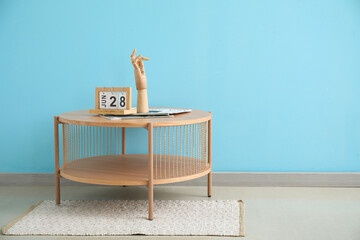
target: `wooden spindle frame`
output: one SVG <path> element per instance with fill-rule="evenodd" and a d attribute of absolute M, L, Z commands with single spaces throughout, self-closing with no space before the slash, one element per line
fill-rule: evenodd
<path fill-rule="evenodd" d="M 184 181 L 206 176 L 208 179 L 207 194 L 210 198 L 212 194 L 212 113 L 194 110 L 190 113 L 177 115 L 173 118 L 165 119 L 123 120 L 119 121 L 109 120 L 89 115 L 87 110 L 62 114 L 54 117 L 56 200 L 56 204 L 60 204 L 60 176 L 74 181 L 93 184 L 125 186 L 138 185 L 148 186 L 149 212 L 148 220 L 154 219 L 153 213 L 154 185 Z M 127 127 L 142 127 L 148 130 L 148 154 L 126 154 L 126 131 Z M 62 135 L 63 163 L 60 168 L 59 155 L 59 124 L 62 124 Z"/>

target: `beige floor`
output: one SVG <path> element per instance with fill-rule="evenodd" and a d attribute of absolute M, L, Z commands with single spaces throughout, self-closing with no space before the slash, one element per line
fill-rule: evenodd
<path fill-rule="evenodd" d="M 227 187 L 214 187 L 212 199 L 243 199 L 245 204 L 246 237 L 241 239 L 257 240 L 259 239 L 270 240 L 325 239 L 335 239 L 356 240 L 360 239 L 360 189 L 352 188 L 293 188 Z M 2 227 L 25 211 L 30 206 L 41 200 L 54 198 L 54 187 L 41 187 L 0 187 L 0 227 Z M 63 186 L 62 191 L 62 199 L 147 199 L 147 187 L 119 187 L 97 186 Z M 155 191 L 155 199 L 206 199 L 206 187 L 156 186 Z M 237 239 L 239 238 L 211 237 L 152 237 L 140 236 L 108 237 L 17 237 L 0 235 L 0 239 L 109 239 Z"/>

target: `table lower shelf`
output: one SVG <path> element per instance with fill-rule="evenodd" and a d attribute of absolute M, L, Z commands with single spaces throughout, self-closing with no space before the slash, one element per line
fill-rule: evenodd
<path fill-rule="evenodd" d="M 60 175 L 65 178 L 75 181 L 85 183 L 105 185 L 148 185 L 148 162 L 149 154 L 127 154 L 125 155 L 112 155 L 83 158 L 66 163 L 60 170 Z M 211 169 L 209 164 L 205 161 L 193 158 L 168 155 L 153 155 L 154 179 L 153 184 L 162 184 L 185 181 L 201 177 L 209 173 Z"/>

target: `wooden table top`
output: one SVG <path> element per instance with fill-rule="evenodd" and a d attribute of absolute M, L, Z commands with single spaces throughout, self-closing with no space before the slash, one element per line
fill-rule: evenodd
<path fill-rule="evenodd" d="M 64 113 L 59 115 L 59 122 L 62 123 L 91 126 L 112 127 L 147 127 L 147 123 L 153 123 L 153 127 L 168 126 L 175 126 L 191 124 L 199 123 L 207 121 L 212 118 L 212 113 L 207 111 L 197 110 L 193 109 L 190 113 L 183 113 L 174 115 L 174 117 L 164 118 L 157 117 L 141 119 L 133 119 L 111 120 L 102 117 L 98 115 L 92 114 L 89 113 L 89 110 L 83 110 L 75 111 Z"/>

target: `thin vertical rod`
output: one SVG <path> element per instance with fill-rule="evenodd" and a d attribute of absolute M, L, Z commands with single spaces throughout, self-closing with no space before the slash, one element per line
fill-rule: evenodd
<path fill-rule="evenodd" d="M 83 126 L 83 130 L 82 134 L 83 138 L 82 141 L 83 139 L 82 145 L 83 143 L 83 156 L 81 157 L 85 158 L 86 156 L 87 147 L 86 142 L 86 130 L 87 126 Z"/>
<path fill-rule="evenodd" d="M 189 176 L 191 168 L 190 161 L 190 157 L 191 151 L 190 153 L 191 141 L 190 143 L 191 139 L 191 125 L 187 125 L 187 173 Z"/>
<path fill-rule="evenodd" d="M 186 155 L 185 162 L 185 170 L 186 170 L 185 174 L 188 175 L 189 175 L 189 165 L 188 167 L 189 159 L 189 135 L 188 133 L 189 129 L 189 125 L 185 125 L 185 141 L 186 139 L 185 148 L 185 157 Z"/>
<path fill-rule="evenodd" d="M 66 137 L 67 137 L 66 131 L 65 127 L 66 128 L 65 124 L 63 124 L 62 127 L 63 144 L 63 163 L 64 167 L 67 160 L 67 141 Z"/>
<path fill-rule="evenodd" d="M 168 128 L 168 161 L 169 173 L 169 177 L 171 176 L 171 172 L 170 163 L 171 165 L 170 158 L 170 152 L 171 148 L 170 139 L 170 127 L 166 127 Z"/>
<path fill-rule="evenodd" d="M 66 156 L 66 162 L 71 161 L 71 147 L 70 143 L 71 144 L 70 126 L 68 123 L 66 126 L 66 149 L 67 147 Z"/>
<path fill-rule="evenodd" d="M 167 138 L 168 144 L 168 166 L 167 164 L 168 168 L 168 176 L 170 179 L 171 175 L 171 154 L 170 156 L 171 152 L 171 133 L 170 128 L 172 127 L 167 127 L 168 135 L 168 140 Z"/>
<path fill-rule="evenodd" d="M 117 155 L 121 154 L 120 153 L 120 129 L 118 126 L 116 129 L 116 133 L 117 147 Z"/>
<path fill-rule="evenodd" d="M 99 149 L 100 145 L 98 140 L 99 138 L 100 127 L 95 127 L 96 137 L 96 156 L 99 156 Z"/>
<path fill-rule="evenodd" d="M 157 162 L 158 156 L 158 149 L 157 145 L 158 139 L 158 128 L 155 128 L 155 157 L 156 155 L 155 162 L 155 178 L 158 179 L 157 171 L 158 165 L 158 160 Z"/>
<path fill-rule="evenodd" d="M 197 142 L 198 144 L 198 137 L 197 133 L 198 135 L 197 129 L 198 131 L 198 124 L 195 124 L 194 126 L 194 130 L 195 140 L 194 138 L 195 143 L 194 152 L 195 150 L 194 155 L 195 167 L 195 171 L 197 174 L 198 170 L 198 163 L 197 159 L 198 157 L 197 153 L 198 147 Z"/>
<path fill-rule="evenodd" d="M 126 154 L 126 128 L 124 127 L 122 127 L 122 154 Z"/>
<path fill-rule="evenodd" d="M 94 131 L 96 128 L 92 126 L 91 129 L 91 137 L 93 145 L 92 150 L 92 155 L 94 158 L 95 154 L 95 132 Z"/>
<path fill-rule="evenodd" d="M 184 125 L 183 128 L 183 142 L 184 140 L 183 148 L 184 146 L 183 154 L 184 152 L 183 156 L 184 154 L 183 161 L 183 175 L 187 174 L 186 173 L 186 169 L 185 162 L 186 153 L 185 149 L 186 145 L 185 139 L 186 141 L 185 129 L 186 125 Z"/>
<path fill-rule="evenodd" d="M 56 204 L 60 204 L 60 183 L 59 156 L 59 131 L 58 124 L 59 126 L 58 116 L 54 116 L 54 135 L 55 153 L 55 175 L 56 193 Z"/>
<path fill-rule="evenodd" d="M 189 159 L 190 161 L 190 174 L 193 174 L 193 125 L 190 125 L 190 157 L 189 155 L 190 159 Z"/>
<path fill-rule="evenodd" d="M 73 140 L 73 147 L 72 151 L 73 149 L 73 155 L 72 153 L 73 157 L 72 160 L 75 160 L 76 158 L 76 125 L 72 125 L 73 136 L 72 140 L 73 138 L 72 142 Z"/>
<path fill-rule="evenodd" d="M 161 165 L 162 159 L 162 152 L 161 141 L 162 143 L 161 137 L 162 127 L 160 127 L 159 130 L 160 131 L 159 134 L 159 154 L 160 152 L 159 159 L 159 165 L 160 179 L 162 176 L 162 169 Z"/>
<path fill-rule="evenodd" d="M 84 126 L 84 133 L 83 137 L 84 135 L 83 143 L 84 149 L 84 153 L 83 157 L 86 158 L 87 156 L 87 130 L 88 126 Z"/>
<path fill-rule="evenodd" d="M 86 126 L 82 126 L 82 137 L 83 135 L 82 142 L 83 150 L 82 154 L 82 158 L 85 158 L 86 156 Z"/>
<path fill-rule="evenodd" d="M 82 147 L 82 153 L 81 158 L 84 158 L 85 154 L 84 156 L 85 152 L 85 136 L 84 134 L 85 130 L 85 126 L 81 126 L 81 132 L 82 140 L 81 138 L 82 143 L 81 141 Z"/>
<path fill-rule="evenodd" d="M 78 155 L 79 155 L 78 159 L 79 159 L 83 156 L 81 156 L 82 151 L 80 150 L 82 150 L 81 145 L 82 138 L 81 131 L 82 133 L 81 128 L 83 126 L 79 125 L 78 128 L 78 136 L 79 134 L 78 147 L 79 151 Z"/>
<path fill-rule="evenodd" d="M 190 126 L 192 125 L 187 125 L 187 175 L 191 174 L 190 173 Z"/>
<path fill-rule="evenodd" d="M 171 137 L 170 127 L 168 127 L 168 159 L 169 175 L 170 178 L 171 174 L 171 161 L 170 156 L 171 150 L 171 146 L 170 135 Z"/>
<path fill-rule="evenodd" d="M 187 129 L 188 127 L 187 134 L 187 139 L 188 143 L 187 145 L 188 151 L 187 149 L 188 157 L 188 165 L 187 169 L 188 171 L 187 173 L 188 175 L 191 174 L 191 164 L 190 160 L 191 162 L 190 156 L 191 158 L 191 125 L 186 125 L 188 126 Z"/>
<path fill-rule="evenodd" d="M 105 134 L 106 128 L 104 131 L 104 127 L 101 127 L 102 133 L 102 139 L 100 140 L 100 144 L 101 142 L 103 143 L 102 146 L 102 155 L 106 155 L 106 150 L 105 145 L 106 147 L 105 143 L 106 144 Z"/>
<path fill-rule="evenodd" d="M 81 126 L 77 125 L 76 126 L 76 137 L 75 135 L 76 139 L 76 159 L 79 159 L 80 157 L 80 143 L 79 145 L 80 138 L 80 134 L 79 127 Z"/>
<path fill-rule="evenodd" d="M 180 175 L 182 175 L 182 127 L 180 124 L 179 131 L 179 137 L 180 145 L 179 143 L 180 149 Z"/>
<path fill-rule="evenodd" d="M 167 138 L 167 127 L 164 127 L 164 169 L 165 177 L 164 175 L 165 179 L 167 177 L 166 173 L 167 167 L 166 169 L 167 163 L 167 140 L 166 142 Z"/>
<path fill-rule="evenodd" d="M 106 136 L 107 144 L 107 155 L 111 155 L 110 151 L 109 153 L 110 149 L 110 127 L 107 127 L 107 138 Z"/>
<path fill-rule="evenodd" d="M 152 220 L 153 218 L 153 123 L 149 123 L 148 126 L 148 142 L 149 160 L 148 164 L 149 172 L 149 180 L 148 184 L 149 204 L 149 218 L 147 219 Z"/>
<path fill-rule="evenodd" d="M 210 171 L 208 175 L 208 197 L 211 197 L 212 193 L 212 120 L 211 118 L 208 122 L 208 161 L 210 169 Z"/>
<path fill-rule="evenodd" d="M 176 176 L 179 176 L 178 171 L 178 155 L 179 157 L 178 152 L 178 126 L 176 126 Z"/>
<path fill-rule="evenodd" d="M 201 138 L 200 131 L 201 125 L 199 122 L 197 125 L 197 139 L 198 137 L 197 144 L 197 149 L 198 147 L 197 153 L 197 157 L 198 161 L 197 159 L 198 165 L 198 170 L 199 172 L 201 168 L 200 167 L 201 161 L 200 150 L 201 152 L 200 147 Z"/>
<path fill-rule="evenodd" d="M 188 125 L 189 127 L 189 157 L 188 155 L 189 159 L 189 174 L 192 174 L 192 159 L 191 161 L 192 155 L 192 125 Z"/>
<path fill-rule="evenodd" d="M 173 148 L 172 153 L 173 159 L 172 157 L 173 167 L 173 175 L 172 175 L 174 178 L 175 174 L 175 163 L 174 161 L 175 157 L 174 159 L 175 153 L 175 136 L 174 132 L 175 130 L 175 126 L 172 127 L 173 133 L 173 142 L 172 140 L 173 144 Z"/>
<path fill-rule="evenodd" d="M 192 154 L 192 173 L 195 173 L 195 163 L 194 158 L 195 160 L 194 154 L 195 144 L 194 146 L 195 140 L 194 142 L 195 138 L 195 124 L 193 124 L 191 130 L 192 128 L 192 152 L 191 150 Z"/>
<path fill-rule="evenodd" d="M 87 125 L 86 130 L 87 138 L 86 138 L 88 142 L 86 145 L 88 148 L 87 152 L 88 156 L 89 158 L 90 156 L 90 152 L 91 154 L 90 150 L 91 148 L 90 135 L 90 131 L 91 129 L 90 128 L 92 127 L 88 126 Z"/>
<path fill-rule="evenodd" d="M 104 142 L 102 137 L 103 135 L 103 127 L 99 127 L 99 131 L 100 129 L 99 134 L 99 156 L 103 155 L 102 152 L 103 146 L 103 142 Z"/>
<path fill-rule="evenodd" d="M 112 131 L 113 133 L 113 128 L 111 127 L 109 127 L 110 131 L 110 144 L 109 142 L 110 146 L 110 155 L 113 155 L 113 136 Z"/>
<path fill-rule="evenodd" d="M 73 156 L 74 148 L 73 146 L 74 142 L 73 133 L 74 135 L 74 130 L 73 126 L 75 125 L 71 125 L 69 124 L 70 133 L 69 137 L 70 135 L 70 159 L 71 161 L 74 160 Z"/>
<path fill-rule="evenodd" d="M 77 158 L 75 159 L 79 159 L 80 157 L 80 138 L 81 140 L 80 135 L 80 126 L 78 125 L 76 125 L 76 154 Z"/>

